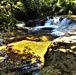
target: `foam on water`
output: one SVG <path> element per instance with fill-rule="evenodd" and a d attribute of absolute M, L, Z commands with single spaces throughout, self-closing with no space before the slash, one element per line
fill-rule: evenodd
<path fill-rule="evenodd" d="M 60 17 L 53 17 L 53 23 L 57 25 L 58 25 L 59 22 L 60 24 Z"/>
<path fill-rule="evenodd" d="M 56 36 L 61 36 L 65 34 L 64 32 L 56 31 L 58 30 L 53 30 L 51 34 L 51 35 Z"/>
<path fill-rule="evenodd" d="M 44 26 L 47 26 L 45 27 L 52 25 L 53 23 L 53 19 L 51 19 L 47 18 L 49 19 L 45 22 Z"/>
<path fill-rule="evenodd" d="M 19 23 L 17 24 L 15 25 L 19 27 L 24 27 L 25 25 L 26 24 Z"/>
<path fill-rule="evenodd" d="M 76 24 L 72 23 L 73 24 L 70 24 L 72 20 L 67 18 L 65 18 L 60 22 L 60 26 L 56 29 L 53 30 L 51 34 L 57 36 L 62 36 L 63 35 L 68 31 L 72 29 L 76 28 Z"/>

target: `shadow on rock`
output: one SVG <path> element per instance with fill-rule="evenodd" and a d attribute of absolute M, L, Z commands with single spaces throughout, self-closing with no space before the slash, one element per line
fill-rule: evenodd
<path fill-rule="evenodd" d="M 65 34 L 65 35 L 54 40 L 50 46 L 49 46 L 47 51 L 45 55 L 45 64 L 43 68 L 40 72 L 39 75 L 44 75 L 45 72 L 45 75 L 76 75 L 76 29 L 75 29 L 73 30 L 72 30 Z"/>

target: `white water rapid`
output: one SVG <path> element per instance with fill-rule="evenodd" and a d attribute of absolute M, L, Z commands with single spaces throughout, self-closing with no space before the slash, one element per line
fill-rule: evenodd
<path fill-rule="evenodd" d="M 16 25 L 25 29 L 28 29 L 28 32 L 31 32 L 29 33 L 39 31 L 43 29 L 49 29 L 50 31 L 50 32 L 46 34 L 50 34 L 54 36 L 61 36 L 65 34 L 66 32 L 75 28 L 76 28 L 76 20 L 75 19 L 67 18 L 69 17 L 64 17 L 58 16 L 60 17 L 52 17 L 54 18 L 47 17 L 47 19 L 44 24 L 44 25 L 41 26 L 39 23 L 39 25 L 37 24 L 33 27 L 28 27 L 24 26 L 27 24 L 23 25 L 25 24 L 18 24 Z"/>

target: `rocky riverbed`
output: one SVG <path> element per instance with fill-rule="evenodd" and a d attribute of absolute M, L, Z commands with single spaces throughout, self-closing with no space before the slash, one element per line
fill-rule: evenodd
<path fill-rule="evenodd" d="M 1 41 L 0 52 L 0 74 L 3 75 L 27 75 L 25 74 L 30 75 L 37 75 L 44 63 L 44 55 L 46 52 L 47 48 L 49 45 L 51 41 L 48 41 L 51 39 L 50 36 L 40 35 L 42 34 L 38 35 L 33 34 L 31 35 L 32 34 L 27 34 L 21 31 L 17 32 L 14 33 L 12 32 L 10 33 L 5 33 L 7 34 L 3 33 L 2 32 L 1 37 L 0 39 L 1 39 L 0 43 Z"/>
<path fill-rule="evenodd" d="M 0 68 L 0 74 L 3 75 L 37 75 L 39 71 L 39 75 L 75 75 L 76 73 L 75 74 L 76 54 L 76 50 L 75 52 L 76 46 L 76 19 L 65 17 L 46 17 L 46 18 L 41 21 L 42 20 L 38 20 L 36 21 L 40 21 L 38 25 L 38 26 L 33 27 L 26 27 L 22 26 L 22 28 L 19 24 L 20 28 L 21 29 L 16 30 L 16 32 L 2 33 L 0 35 Z M 52 42 L 51 46 L 50 44 L 53 39 L 56 39 Z M 44 67 L 42 69 L 40 68 L 44 65 Z M 44 61 L 44 57 L 45 59 L 45 64 Z M 40 25 L 41 22 L 41 26 L 39 26 Z M 22 23 L 21 25 L 23 25 Z M 37 25 L 36 23 L 35 25 Z M 45 57 L 44 55 L 45 53 Z M 50 27 L 52 28 L 49 28 Z M 31 31 L 30 29 L 31 28 Z M 62 37 L 59 37 L 60 36 Z M 41 72 L 40 70 L 41 69 Z"/>

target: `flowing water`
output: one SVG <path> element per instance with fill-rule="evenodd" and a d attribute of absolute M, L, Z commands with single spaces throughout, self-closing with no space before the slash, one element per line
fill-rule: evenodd
<path fill-rule="evenodd" d="M 74 19 L 66 17 L 60 17 L 62 16 L 58 17 L 52 17 L 54 18 L 49 17 L 45 18 L 47 19 L 44 24 L 45 25 L 40 26 L 40 24 L 37 24 L 33 27 L 28 27 L 24 26 L 24 28 L 22 25 L 23 28 L 28 29 L 29 33 L 39 31 L 44 29 L 47 30 L 45 29 L 50 30 L 47 34 L 49 34 L 55 36 L 62 36 L 63 35 L 68 31 L 72 29 L 76 28 L 76 19 Z"/>

